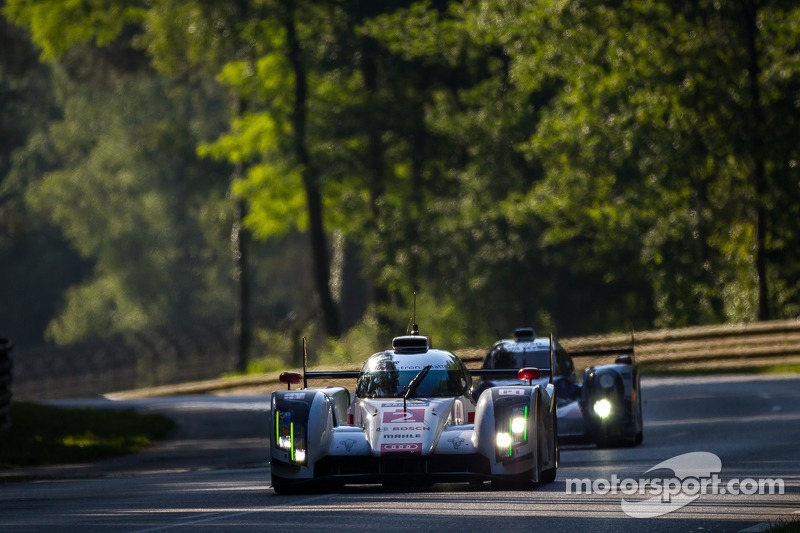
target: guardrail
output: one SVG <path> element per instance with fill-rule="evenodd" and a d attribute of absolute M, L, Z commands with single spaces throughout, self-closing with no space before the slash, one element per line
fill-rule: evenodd
<path fill-rule="evenodd" d="M 234 370 L 236 362 L 230 331 L 224 324 L 210 322 L 206 323 L 192 323 L 117 334 L 106 338 L 63 346 L 16 347 L 14 373 L 14 397 L 19 400 L 37 400 L 85 397 L 92 397 L 112 391 L 189 382 L 214 378 Z"/>
<path fill-rule="evenodd" d="M 562 340 L 562 345 L 572 353 L 588 350 L 617 348 L 634 345 L 637 363 L 645 370 L 654 371 L 718 369 L 731 370 L 781 365 L 800 365 L 800 320 L 780 320 L 746 324 L 681 328 L 672 330 L 657 330 L 614 335 L 570 338 Z M 576 365 L 585 367 L 602 362 L 601 358 L 575 355 Z"/>
<path fill-rule="evenodd" d="M 783 364 L 800 366 L 800 320 L 787 320 L 727 326 L 694 327 L 671 330 L 659 330 L 611 335 L 565 338 L 560 340 L 562 345 L 574 354 L 581 351 L 626 348 L 634 344 L 636 361 L 648 372 L 667 370 L 718 369 L 742 370 Z M 113 394 L 113 398 L 126 398 L 229 391 L 233 390 L 260 393 L 283 387 L 278 380 L 279 373 L 195 381 L 200 376 L 192 376 L 177 385 L 154 381 L 148 385 L 161 385 L 144 389 L 142 383 L 135 383 L 131 380 L 113 380 L 90 368 L 79 375 L 64 380 L 65 371 L 60 373 L 62 381 L 78 381 L 86 387 L 88 381 L 104 383 L 93 387 L 94 394 L 103 394 L 112 391 L 125 391 Z M 479 368 L 488 348 L 455 349 L 456 354 L 471 368 Z M 31 381 L 26 393 L 37 398 L 54 397 L 51 381 Z M 577 356 L 573 357 L 580 376 L 584 367 L 609 361 L 609 357 Z M 219 376 L 223 372 L 207 366 L 208 374 Z M 338 370 L 358 370 L 359 366 L 355 364 Z M 218 356 L 224 352 L 218 348 L 210 352 Z M 131 353 L 129 357 L 142 363 L 142 357 L 136 358 Z M 83 391 L 77 393 L 73 385 L 72 394 L 87 394 Z M 57 389 L 66 398 L 65 390 Z M 17 397 L 22 397 L 18 386 Z M 47 397 L 41 390 L 47 390 Z M 319 370 L 331 370 L 327 367 Z"/>
<path fill-rule="evenodd" d="M 9 355 L 13 347 L 11 340 L 4 338 L 0 338 L 0 432 L 9 429 L 11 425 L 11 416 L 10 412 L 11 406 L 11 397 L 12 371 L 13 363 Z"/>

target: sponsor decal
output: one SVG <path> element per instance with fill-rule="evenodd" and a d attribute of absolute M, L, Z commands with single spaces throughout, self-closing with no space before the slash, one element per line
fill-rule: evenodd
<path fill-rule="evenodd" d="M 297 393 L 285 393 L 282 397 L 282 399 L 292 400 L 303 399 L 305 398 L 305 393 L 299 392 Z"/>
<path fill-rule="evenodd" d="M 422 450 L 422 442 L 413 442 L 411 443 L 385 443 L 381 445 L 381 454 L 392 452 L 414 452 L 420 454 Z"/>
<path fill-rule="evenodd" d="M 390 429 L 393 431 L 429 431 L 432 429 L 426 426 L 394 426 Z"/>
<path fill-rule="evenodd" d="M 428 406 L 430 402 L 427 400 L 413 398 L 408 400 L 407 404 L 415 405 L 418 406 L 422 405 L 423 406 Z M 390 402 L 386 403 L 381 403 L 381 407 L 402 407 L 405 405 L 401 402 Z"/>
<path fill-rule="evenodd" d="M 465 442 L 463 438 L 458 437 L 449 438 L 447 442 L 450 442 L 453 446 L 454 449 L 458 450 L 463 443 Z"/>
<path fill-rule="evenodd" d="M 423 365 L 400 365 L 396 365 L 396 370 L 415 370 L 420 371 L 423 367 Z M 434 364 L 429 366 L 433 369 L 446 369 L 448 368 L 446 364 Z"/>
<path fill-rule="evenodd" d="M 417 439 L 421 438 L 421 434 L 387 434 L 383 436 L 384 440 L 391 439 Z"/>
<path fill-rule="evenodd" d="M 346 452 L 350 452 L 357 441 L 353 439 L 346 439 L 340 444 L 343 444 Z"/>
<path fill-rule="evenodd" d="M 392 411 L 385 411 L 383 414 L 383 423 L 389 423 L 418 422 L 424 423 L 425 415 L 425 409 L 420 409 L 410 408 L 405 410 L 401 409 L 397 409 Z"/>
<path fill-rule="evenodd" d="M 500 396 L 519 395 L 524 395 L 526 391 L 523 389 L 516 388 L 512 389 L 500 389 L 497 394 Z"/>

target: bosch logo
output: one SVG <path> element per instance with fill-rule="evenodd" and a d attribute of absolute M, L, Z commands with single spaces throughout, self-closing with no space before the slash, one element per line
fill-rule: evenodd
<path fill-rule="evenodd" d="M 393 431 L 430 431 L 430 428 L 425 426 L 397 426 L 392 428 Z"/>

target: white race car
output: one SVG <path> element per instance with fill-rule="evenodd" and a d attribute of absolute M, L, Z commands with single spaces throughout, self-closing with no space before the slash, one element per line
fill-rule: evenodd
<path fill-rule="evenodd" d="M 527 487 L 551 482 L 555 479 L 558 462 L 554 389 L 553 383 L 529 384 L 546 374 L 552 375 L 552 369 L 523 368 L 511 372 L 530 383 L 490 388 L 475 402 L 470 371 L 452 352 L 430 348 L 428 337 L 419 335 L 415 327 L 411 335 L 394 338 L 392 349 L 370 355 L 360 372 L 286 372 L 280 380 L 289 385 L 310 379 L 357 378 L 354 399 L 345 387 L 309 388 L 273 392 L 271 402 L 271 441 L 270 448 L 272 488 L 279 493 L 335 488 L 347 483 L 363 484 L 380 483 L 391 486 L 422 485 L 440 482 L 480 482 L 489 480 L 504 487 Z M 477 374 L 509 375 L 509 370 L 473 370 Z"/>

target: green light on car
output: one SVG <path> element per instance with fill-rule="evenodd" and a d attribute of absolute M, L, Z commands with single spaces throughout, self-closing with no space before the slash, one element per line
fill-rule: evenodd
<path fill-rule="evenodd" d="M 295 459 L 294 432 L 294 424 L 292 421 L 290 424 L 290 457 L 293 462 Z"/>

